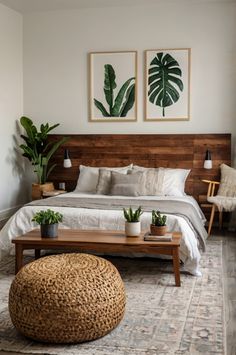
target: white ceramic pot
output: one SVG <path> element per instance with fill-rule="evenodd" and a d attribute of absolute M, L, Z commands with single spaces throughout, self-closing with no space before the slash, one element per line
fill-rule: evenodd
<path fill-rule="evenodd" d="M 126 220 L 125 225 L 125 235 L 128 237 L 138 237 L 140 235 L 141 231 L 141 225 L 140 221 L 138 222 L 127 222 Z"/>

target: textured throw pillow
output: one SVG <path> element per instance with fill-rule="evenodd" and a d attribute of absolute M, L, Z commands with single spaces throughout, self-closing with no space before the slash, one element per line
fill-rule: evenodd
<path fill-rule="evenodd" d="M 102 194 L 106 195 L 110 193 L 111 185 L 111 172 L 113 171 L 106 169 L 99 169 L 99 174 L 98 183 L 96 189 L 96 193 L 98 194 Z M 125 169 L 123 170 L 119 170 L 119 173 L 122 174 L 127 174 L 127 170 Z"/>
<path fill-rule="evenodd" d="M 236 197 L 236 169 L 230 167 L 225 164 L 221 164 L 220 169 L 221 167 L 221 180 L 219 189 L 217 195 L 233 197 Z"/>
<path fill-rule="evenodd" d="M 161 169 L 157 168 L 147 168 L 136 166 L 131 170 L 130 174 L 134 174 L 138 172 L 141 172 L 140 183 L 140 195 L 142 195 L 149 196 L 147 195 L 156 196 L 160 195 L 159 196 L 163 195 L 163 183 L 164 173 Z"/>
<path fill-rule="evenodd" d="M 140 171 L 144 172 L 144 179 L 146 179 L 145 185 L 146 187 L 146 195 L 172 196 L 176 196 L 177 197 L 185 195 L 184 188 L 185 190 L 185 182 L 191 170 L 176 168 L 177 169 L 167 168 L 147 168 L 135 165 L 134 164 L 132 171 L 137 172 L 135 171 Z"/>
<path fill-rule="evenodd" d="M 133 174 L 122 174 L 115 172 L 111 171 L 111 189 L 110 194 L 120 196 L 118 195 L 125 196 L 139 196 L 140 194 L 140 180 L 142 173 L 138 172 Z"/>
<path fill-rule="evenodd" d="M 80 172 L 75 191 L 92 193 L 96 193 L 96 188 L 98 183 L 99 173 L 99 167 L 92 167 L 81 165 L 80 166 Z M 101 169 L 105 169 L 113 171 L 121 171 L 127 173 L 128 169 L 132 169 L 132 163 L 131 165 L 123 167 L 116 168 L 112 168 L 104 167 Z"/>

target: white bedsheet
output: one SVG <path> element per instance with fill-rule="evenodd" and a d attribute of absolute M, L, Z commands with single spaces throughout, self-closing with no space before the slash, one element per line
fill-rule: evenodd
<path fill-rule="evenodd" d="M 63 215 L 63 221 L 60 225 L 60 228 L 103 229 L 124 230 L 124 219 L 122 211 L 112 210 L 97 210 L 81 208 L 53 207 L 53 210 L 60 211 Z M 201 275 L 199 268 L 200 252 L 198 246 L 198 241 L 193 230 L 184 218 L 178 216 L 168 215 L 167 221 L 168 231 L 180 231 L 182 234 L 180 249 L 180 257 L 184 264 L 184 269 L 194 275 Z M 36 211 L 47 209 L 47 206 L 24 206 L 13 215 L 0 232 L 0 248 L 1 252 L 0 256 L 5 252 L 10 253 L 14 253 L 14 246 L 11 242 L 12 238 L 16 237 L 28 232 L 37 226 L 31 220 Z M 182 197 L 171 197 L 171 199 L 184 201 L 192 204 L 196 208 L 203 224 L 205 221 L 204 217 L 196 201 L 190 196 Z M 86 197 L 113 198 L 113 196 L 87 194 L 76 192 L 73 192 L 58 196 L 58 198 L 69 197 Z M 141 218 L 142 229 L 148 229 L 151 221 L 151 212 L 144 212 Z M 144 196 L 138 196 L 139 201 L 143 199 L 147 200 L 170 199 L 170 197 Z M 122 199 L 129 199 L 129 197 L 123 196 L 118 197 Z"/>

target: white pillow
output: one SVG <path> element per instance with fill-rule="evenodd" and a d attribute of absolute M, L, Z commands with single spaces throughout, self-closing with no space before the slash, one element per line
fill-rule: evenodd
<path fill-rule="evenodd" d="M 184 193 L 185 186 L 185 182 L 191 170 L 185 169 L 175 168 L 177 169 L 168 168 L 164 168 L 160 167 L 162 168 L 157 168 L 154 170 L 158 171 L 158 179 L 155 181 L 158 185 L 155 190 L 157 190 L 152 194 L 156 195 L 165 196 L 174 196 L 178 197 L 181 196 L 185 196 L 185 191 Z M 153 168 L 147 168 L 135 165 L 133 167 L 134 172 L 135 171 L 150 171 L 155 169 Z M 150 185 L 150 181 L 146 183 L 148 184 L 149 183 Z"/>
<path fill-rule="evenodd" d="M 187 169 L 182 169 L 176 168 L 178 169 L 164 168 L 160 168 L 164 170 L 163 187 L 162 189 L 163 195 L 174 196 L 185 196 L 185 191 L 184 193 L 185 187 L 185 182 L 191 170 Z"/>
<path fill-rule="evenodd" d="M 80 166 L 80 172 L 79 176 L 75 190 L 81 192 L 97 193 L 96 192 L 96 188 L 98 183 L 99 173 L 99 169 L 106 169 L 108 170 L 120 172 L 127 173 L 129 169 L 132 169 L 132 164 L 124 167 L 113 168 L 105 167 L 92 167 L 81 165 Z"/>

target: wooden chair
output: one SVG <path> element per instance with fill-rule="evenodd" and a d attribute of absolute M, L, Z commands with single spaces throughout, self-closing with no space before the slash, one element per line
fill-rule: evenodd
<path fill-rule="evenodd" d="M 224 211 L 232 212 L 232 211 L 236 209 L 236 197 L 234 192 L 233 191 L 233 196 L 229 195 L 229 191 L 226 195 L 218 194 L 216 194 L 217 190 L 220 185 L 220 183 L 216 181 L 205 180 L 201 180 L 204 182 L 208 184 L 207 199 L 207 200 L 210 204 L 208 205 L 211 206 L 211 212 L 208 229 L 208 235 L 210 235 L 216 209 L 217 208 L 219 212 L 219 226 L 220 230 L 222 228 L 223 212 Z"/>
<path fill-rule="evenodd" d="M 208 184 L 207 199 L 208 202 L 208 198 L 211 197 L 215 196 L 215 195 L 217 191 L 217 187 L 219 187 L 220 183 L 216 181 L 206 180 L 202 180 L 203 182 Z M 215 212 L 217 206 L 213 203 L 211 203 L 207 205 L 207 207 L 211 207 L 211 213 L 208 228 L 208 235 L 210 235 L 214 218 Z M 222 227 L 223 213 L 222 209 L 220 212 L 219 210 L 219 226 L 220 230 Z"/>

